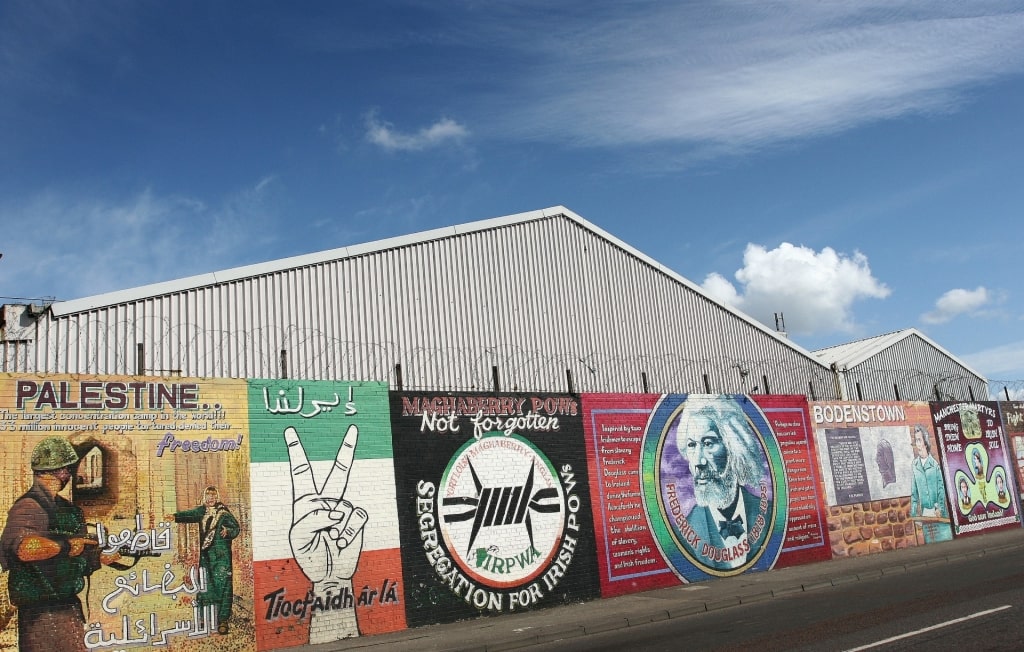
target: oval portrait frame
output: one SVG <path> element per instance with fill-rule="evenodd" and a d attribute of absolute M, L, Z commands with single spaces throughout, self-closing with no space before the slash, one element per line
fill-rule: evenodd
<path fill-rule="evenodd" d="M 695 582 L 773 568 L 784 542 L 788 520 L 788 486 L 781 450 L 765 415 L 748 395 L 663 395 L 651 413 L 644 436 L 641 457 L 641 483 L 645 514 L 656 544 L 672 571 L 684 582 Z M 697 408 L 717 402 L 728 402 L 741 409 L 759 447 L 762 471 L 760 488 L 745 486 L 749 492 L 759 493 L 760 513 L 764 518 L 763 535 L 758 536 L 743 562 L 734 567 L 726 568 L 707 562 L 701 552 L 705 543 L 688 525 L 685 517 L 695 505 L 691 479 L 688 487 L 677 487 L 672 480 L 691 477 L 688 466 L 670 439 L 671 427 L 684 410 Z M 666 466 L 678 469 L 674 474 L 666 470 Z"/>

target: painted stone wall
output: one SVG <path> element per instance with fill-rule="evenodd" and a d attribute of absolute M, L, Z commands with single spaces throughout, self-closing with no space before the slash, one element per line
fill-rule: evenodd
<path fill-rule="evenodd" d="M 270 650 L 564 604 L 852 555 L 881 552 L 1020 524 L 1017 480 L 1024 463 L 1024 409 L 1018 403 L 807 403 L 804 396 L 391 392 L 379 382 L 1 375 L 0 396 L 0 650 L 170 649 L 175 650 Z"/>
<path fill-rule="evenodd" d="M 407 588 L 406 615 L 410 626 L 517 612 L 529 609 L 598 598 L 589 484 L 578 397 L 544 394 L 463 394 L 393 393 L 391 407 L 396 466 L 398 511 Z"/>
<path fill-rule="evenodd" d="M 997 528 L 1020 526 L 1020 515 L 1012 495 L 1012 457 L 1008 454 L 998 404 L 994 402 L 945 402 L 929 404 L 934 425 L 940 438 L 945 481 L 952 510 L 954 531 L 956 535 L 970 535 Z"/>
<path fill-rule="evenodd" d="M 883 552 L 952 539 L 951 513 L 940 463 L 940 453 L 927 402 L 812 402 L 810 406 L 829 514 L 828 523 L 832 555 L 837 558 Z"/>
<path fill-rule="evenodd" d="M 242 381 L 69 376 L 44 378 L 0 374 L 0 525 L 4 529 L 0 544 L 0 649 L 31 651 L 144 648 L 159 646 L 172 650 L 254 650 L 252 559 L 253 539 L 251 525 L 246 383 Z"/>
<path fill-rule="evenodd" d="M 813 561 L 829 558 L 824 514 L 805 397 L 752 397 L 728 395 L 584 395 L 583 412 L 591 475 L 594 479 L 593 501 L 602 596 L 610 596 Z"/>

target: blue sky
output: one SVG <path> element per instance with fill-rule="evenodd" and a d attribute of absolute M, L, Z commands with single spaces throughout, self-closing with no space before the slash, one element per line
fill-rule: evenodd
<path fill-rule="evenodd" d="M 1024 1 L 922 1 L 482 2 L 67 2 L 3 0 L 0 11 L 0 300 L 72 298 L 561 204 L 739 308 L 769 323 L 781 311 L 794 342 L 812 349 L 914 326 L 991 379 L 1024 380 L 1024 312 L 1019 264 L 1024 223 Z"/>

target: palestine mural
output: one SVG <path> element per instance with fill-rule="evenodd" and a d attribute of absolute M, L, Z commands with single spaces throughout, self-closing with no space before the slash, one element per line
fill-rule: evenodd
<path fill-rule="evenodd" d="M 735 395 L 587 395 L 583 396 L 586 438 L 595 488 L 594 516 L 596 520 L 602 595 L 608 596 L 830 558 L 825 537 L 825 517 L 818 491 L 819 482 L 804 397 L 751 397 Z"/>
<path fill-rule="evenodd" d="M 1020 517 L 1008 483 L 1012 467 L 1003 442 L 1002 425 L 997 402 L 944 402 L 930 404 L 934 426 L 940 436 L 943 465 L 950 502 L 952 509 L 955 535 L 973 534 L 1000 527 L 1019 526 Z"/>
<path fill-rule="evenodd" d="M 245 384 L 241 381 L 74 376 L 24 377 L 0 373 L 0 474 L 0 567 L 0 649 L 47 652 L 103 648 L 126 649 L 253 650 L 252 545 L 249 502 L 249 445 Z"/>
<path fill-rule="evenodd" d="M 406 571 L 406 614 L 410 626 L 457 620 L 484 614 L 512 613 L 526 609 L 598 597 L 595 567 L 588 475 L 577 396 L 516 394 L 441 394 L 392 392 L 391 406 L 403 564 Z"/>
<path fill-rule="evenodd" d="M 252 380 L 248 381 L 249 415 L 252 433 L 251 480 L 254 506 L 253 527 L 259 534 L 254 551 L 255 588 L 257 599 L 254 618 L 260 649 L 271 649 L 405 629 L 404 584 L 400 555 L 387 388 L 385 384 L 324 381 Z"/>
<path fill-rule="evenodd" d="M 811 402 L 811 411 L 829 511 L 830 546 L 834 557 L 856 556 L 899 549 L 922 544 L 951 540 L 953 536 L 950 514 L 928 402 Z"/>

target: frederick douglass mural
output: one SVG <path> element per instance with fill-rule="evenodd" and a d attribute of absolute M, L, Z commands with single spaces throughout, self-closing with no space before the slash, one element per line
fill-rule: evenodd
<path fill-rule="evenodd" d="M 689 581 L 771 567 L 780 551 L 786 520 L 786 483 L 778 448 L 767 422 L 757 406 L 745 397 L 723 396 L 666 396 L 652 414 L 645 440 L 643 466 L 646 510 L 662 552 L 677 574 Z"/>

